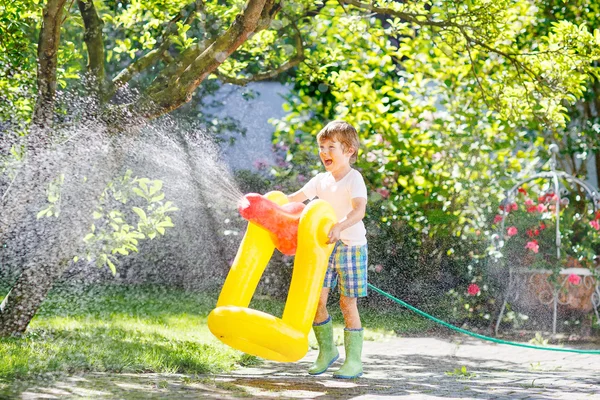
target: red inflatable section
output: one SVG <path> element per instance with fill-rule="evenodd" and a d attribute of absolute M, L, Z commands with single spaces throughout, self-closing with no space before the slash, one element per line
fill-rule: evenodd
<path fill-rule="evenodd" d="M 238 207 L 239 212 L 243 218 L 260 226 L 271 232 L 271 237 L 277 249 L 286 255 L 294 255 L 297 247 L 297 239 L 299 219 L 301 214 L 305 207 L 305 204 L 296 202 L 287 204 L 280 206 L 257 193 L 251 193 L 244 196 Z"/>

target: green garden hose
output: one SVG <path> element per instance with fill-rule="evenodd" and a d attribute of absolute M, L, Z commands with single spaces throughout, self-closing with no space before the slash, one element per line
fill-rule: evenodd
<path fill-rule="evenodd" d="M 390 299 L 423 317 L 427 318 L 443 326 L 458 332 L 483 340 L 490 341 L 496 343 L 541 350 L 577 353 L 582 354 L 600 354 L 600 350 L 586 350 L 551 347 L 540 346 L 503 340 L 490 337 L 466 330 L 452 325 L 420 310 L 382 290 L 368 283 L 369 288 L 389 299 Z"/>

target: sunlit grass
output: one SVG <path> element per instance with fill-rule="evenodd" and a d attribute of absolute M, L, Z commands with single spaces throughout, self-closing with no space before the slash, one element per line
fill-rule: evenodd
<path fill-rule="evenodd" d="M 261 360 L 232 349 L 215 339 L 208 329 L 206 319 L 216 302 L 217 294 L 192 293 L 155 286 L 91 286 L 86 288 L 64 287 L 54 291 L 46 301 L 23 337 L 0 339 L 0 385 L 18 379 L 52 373 L 109 372 L 123 373 L 127 372 L 140 373 L 147 372 L 201 374 L 227 372 L 241 365 L 259 365 Z M 427 322 L 400 309 L 375 310 L 361 310 L 366 340 L 377 340 L 383 336 L 424 331 L 431 325 Z M 284 305 L 281 301 L 262 298 L 253 301 L 251 306 L 277 316 L 281 315 Z M 335 304 L 330 307 L 335 322 L 336 342 L 343 343 L 343 318 Z M 311 332 L 310 341 L 313 347 L 316 343 Z"/>
<path fill-rule="evenodd" d="M 21 338 L 0 339 L 0 380 L 10 380 L 50 372 L 64 372 L 69 373 L 90 371 L 113 372 L 212 373 L 230 371 L 244 355 L 222 344 L 211 335 L 206 324 L 206 318 L 216 301 L 214 296 L 188 293 L 173 289 L 162 289 L 158 287 L 90 287 L 83 290 L 70 288 L 56 291 L 46 302 L 30 326 L 26 335 Z"/>

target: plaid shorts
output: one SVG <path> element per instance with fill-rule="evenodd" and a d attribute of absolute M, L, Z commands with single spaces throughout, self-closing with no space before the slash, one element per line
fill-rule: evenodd
<path fill-rule="evenodd" d="M 338 240 L 330 257 L 326 273 L 323 287 L 326 288 L 334 289 L 339 276 L 340 290 L 341 295 L 348 297 L 363 297 L 367 296 L 367 277 L 368 255 L 368 245 L 348 246 Z"/>

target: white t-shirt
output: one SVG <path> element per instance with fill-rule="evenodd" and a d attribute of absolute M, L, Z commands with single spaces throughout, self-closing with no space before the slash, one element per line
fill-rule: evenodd
<path fill-rule="evenodd" d="M 336 182 L 332 174 L 328 172 L 320 173 L 311 179 L 301 190 L 310 200 L 316 197 L 326 201 L 331 204 L 335 212 L 339 222 L 343 221 L 352 210 L 352 204 L 351 200 L 358 197 L 367 199 L 367 189 L 362 176 L 358 171 L 351 169 L 341 180 Z M 341 232 L 340 238 L 346 245 L 350 246 L 363 245 L 367 243 L 365 227 L 362 220 Z"/>

